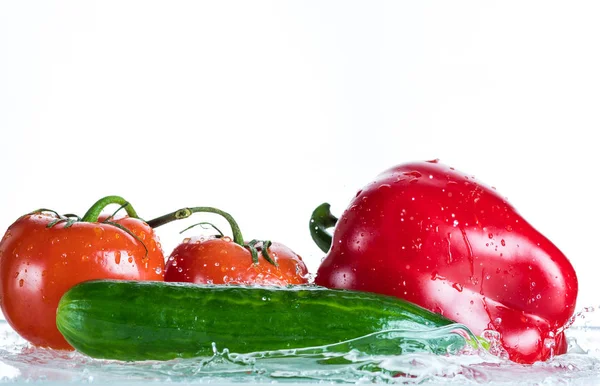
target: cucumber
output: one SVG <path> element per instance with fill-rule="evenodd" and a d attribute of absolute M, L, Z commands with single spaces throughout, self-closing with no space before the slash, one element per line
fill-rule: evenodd
<path fill-rule="evenodd" d="M 214 355 L 213 342 L 219 350 L 226 348 L 231 352 L 240 353 L 321 346 L 332 344 L 387 330 L 422 331 L 453 324 L 449 319 L 397 298 L 357 291 L 335 290 L 311 286 L 278 287 L 216 286 L 158 282 L 98 280 L 81 283 L 71 288 L 61 299 L 57 311 L 57 327 L 71 345 L 77 350 L 91 357 L 129 361 L 140 360 L 163 360 Z M 445 334 L 433 346 L 429 340 L 417 338 L 403 344 L 379 337 L 372 339 L 360 349 L 372 354 L 398 354 L 408 351 L 433 351 L 445 353 L 452 348 L 463 348 L 466 339 L 459 334 Z"/>

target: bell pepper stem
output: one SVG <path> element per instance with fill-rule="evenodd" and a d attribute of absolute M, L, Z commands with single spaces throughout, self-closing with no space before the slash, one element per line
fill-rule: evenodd
<path fill-rule="evenodd" d="M 309 226 L 310 226 L 310 233 L 313 240 L 323 252 L 327 253 L 331 247 L 332 243 L 332 234 L 326 230 L 333 227 L 334 227 L 339 219 L 330 213 L 330 203 L 323 203 L 316 208 L 312 213 Z"/>
<path fill-rule="evenodd" d="M 225 218 L 228 222 L 231 228 L 234 242 L 239 245 L 244 246 L 244 239 L 239 226 L 231 215 L 219 209 L 211 207 L 193 207 L 191 208 L 184 208 L 148 221 L 147 224 L 152 228 L 156 228 L 171 222 L 174 221 L 184 219 L 189 217 L 194 213 L 198 213 L 205 212 L 218 214 Z"/>
<path fill-rule="evenodd" d="M 133 208 L 130 203 L 123 198 L 119 196 L 107 196 L 97 201 L 86 213 L 82 218 L 81 221 L 86 222 L 97 222 L 99 217 L 102 212 L 108 205 L 115 204 L 121 205 L 127 213 L 129 217 L 139 218 L 136 212 Z"/>

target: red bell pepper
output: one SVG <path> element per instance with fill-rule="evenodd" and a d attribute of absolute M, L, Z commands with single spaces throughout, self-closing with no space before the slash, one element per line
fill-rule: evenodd
<path fill-rule="evenodd" d="M 577 277 L 571 263 L 555 245 L 535 229 L 498 193 L 469 176 L 436 161 L 401 164 L 384 172 L 357 194 L 339 220 L 330 214 L 328 203 L 316 209 L 311 220 L 311 231 L 314 239 L 327 254 L 318 270 L 315 283 L 329 288 L 344 288 L 393 295 L 410 301 L 466 325 L 478 336 L 485 330 L 496 330 L 502 335 L 500 339 L 511 360 L 522 363 L 532 363 L 566 351 L 567 345 L 562 328 L 573 315 L 578 289 Z M 325 229 L 335 224 L 333 240 Z"/>

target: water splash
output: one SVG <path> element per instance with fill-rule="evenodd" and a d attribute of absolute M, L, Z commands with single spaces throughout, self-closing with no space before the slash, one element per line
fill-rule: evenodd
<path fill-rule="evenodd" d="M 600 381 L 600 327 L 581 326 L 582 319 L 577 319 L 567 333 L 569 337 L 569 353 L 546 362 L 529 365 L 521 365 L 510 362 L 499 351 L 494 356 L 494 335 L 485 335 L 492 346 L 489 351 L 476 344 L 469 330 L 458 324 L 426 331 L 387 330 L 337 344 L 291 350 L 280 350 L 243 354 L 230 353 L 227 349 L 215 345 L 213 357 L 164 361 L 123 362 L 92 359 L 78 353 L 32 348 L 4 323 L 0 320 L 0 382 L 21 383 L 31 382 L 50 383 L 106 383 L 127 380 L 127 384 L 158 383 L 313 383 L 369 383 L 466 385 L 557 384 L 592 384 Z M 370 355 L 372 345 L 380 346 L 386 344 L 391 352 L 384 355 Z M 415 348 L 426 351 L 415 353 Z"/>

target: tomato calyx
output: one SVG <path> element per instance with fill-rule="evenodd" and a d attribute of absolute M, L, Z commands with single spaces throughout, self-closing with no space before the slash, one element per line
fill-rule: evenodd
<path fill-rule="evenodd" d="M 51 228 L 60 223 L 65 222 L 66 222 L 64 228 L 68 228 L 72 226 L 75 222 L 81 221 L 81 219 L 79 216 L 71 214 L 67 214 L 63 215 L 57 215 L 60 217 L 52 221 L 45 227 L 50 228 Z"/>
<path fill-rule="evenodd" d="M 260 240 L 254 239 L 247 243 L 245 242 L 240 228 L 236 221 L 229 213 L 213 207 L 193 207 L 189 208 L 183 208 L 148 221 L 147 224 L 152 228 L 156 228 L 174 221 L 185 219 L 196 213 L 213 213 L 221 216 L 229 223 L 233 237 L 233 242 L 249 250 L 251 255 L 254 266 L 259 264 L 258 255 L 259 249 L 263 258 L 268 262 L 278 268 L 278 263 L 270 256 L 268 249 L 273 243 L 269 240 Z M 218 231 L 220 235 L 215 237 L 223 237 L 223 233 L 215 226 L 211 223 L 205 222 L 200 222 L 189 227 L 180 232 L 180 233 L 199 225 L 209 225 L 213 228 Z"/>
<path fill-rule="evenodd" d="M 278 267 L 278 264 L 269 256 L 268 249 L 273 243 L 269 240 L 262 241 L 262 243 L 262 246 L 257 248 L 256 245 L 261 242 L 260 240 L 253 239 L 248 243 L 243 246 L 246 247 L 250 250 L 251 256 L 252 256 L 253 264 L 258 265 L 258 250 L 260 247 L 261 254 L 264 259 L 271 264 Z"/>
<path fill-rule="evenodd" d="M 61 223 L 65 223 L 64 228 L 69 228 L 78 222 L 101 223 L 113 226 L 128 234 L 138 241 L 144 247 L 146 258 L 149 252 L 147 247 L 143 241 L 136 234 L 126 227 L 113 221 L 115 214 L 124 209 L 129 217 L 140 219 L 133 207 L 130 203 L 120 196 L 107 196 L 102 198 L 92 205 L 83 217 L 71 213 L 61 215 L 56 211 L 51 209 L 43 208 L 38 209 L 27 214 L 25 216 L 46 212 L 54 214 L 56 218 L 47 224 L 45 228 L 52 228 Z M 121 206 L 111 215 L 102 221 L 99 220 L 100 215 L 105 208 L 112 204 L 117 204 Z"/>
<path fill-rule="evenodd" d="M 81 219 L 78 215 L 72 214 L 67 214 L 61 215 L 56 211 L 49 209 L 45 208 L 41 208 L 34 211 L 30 212 L 25 215 L 20 217 L 19 220 L 26 216 L 29 216 L 46 212 L 54 214 L 57 218 L 49 223 L 46 227 L 51 228 L 58 224 L 63 222 L 67 222 L 65 228 L 68 228 L 78 221 L 81 221 Z"/>

